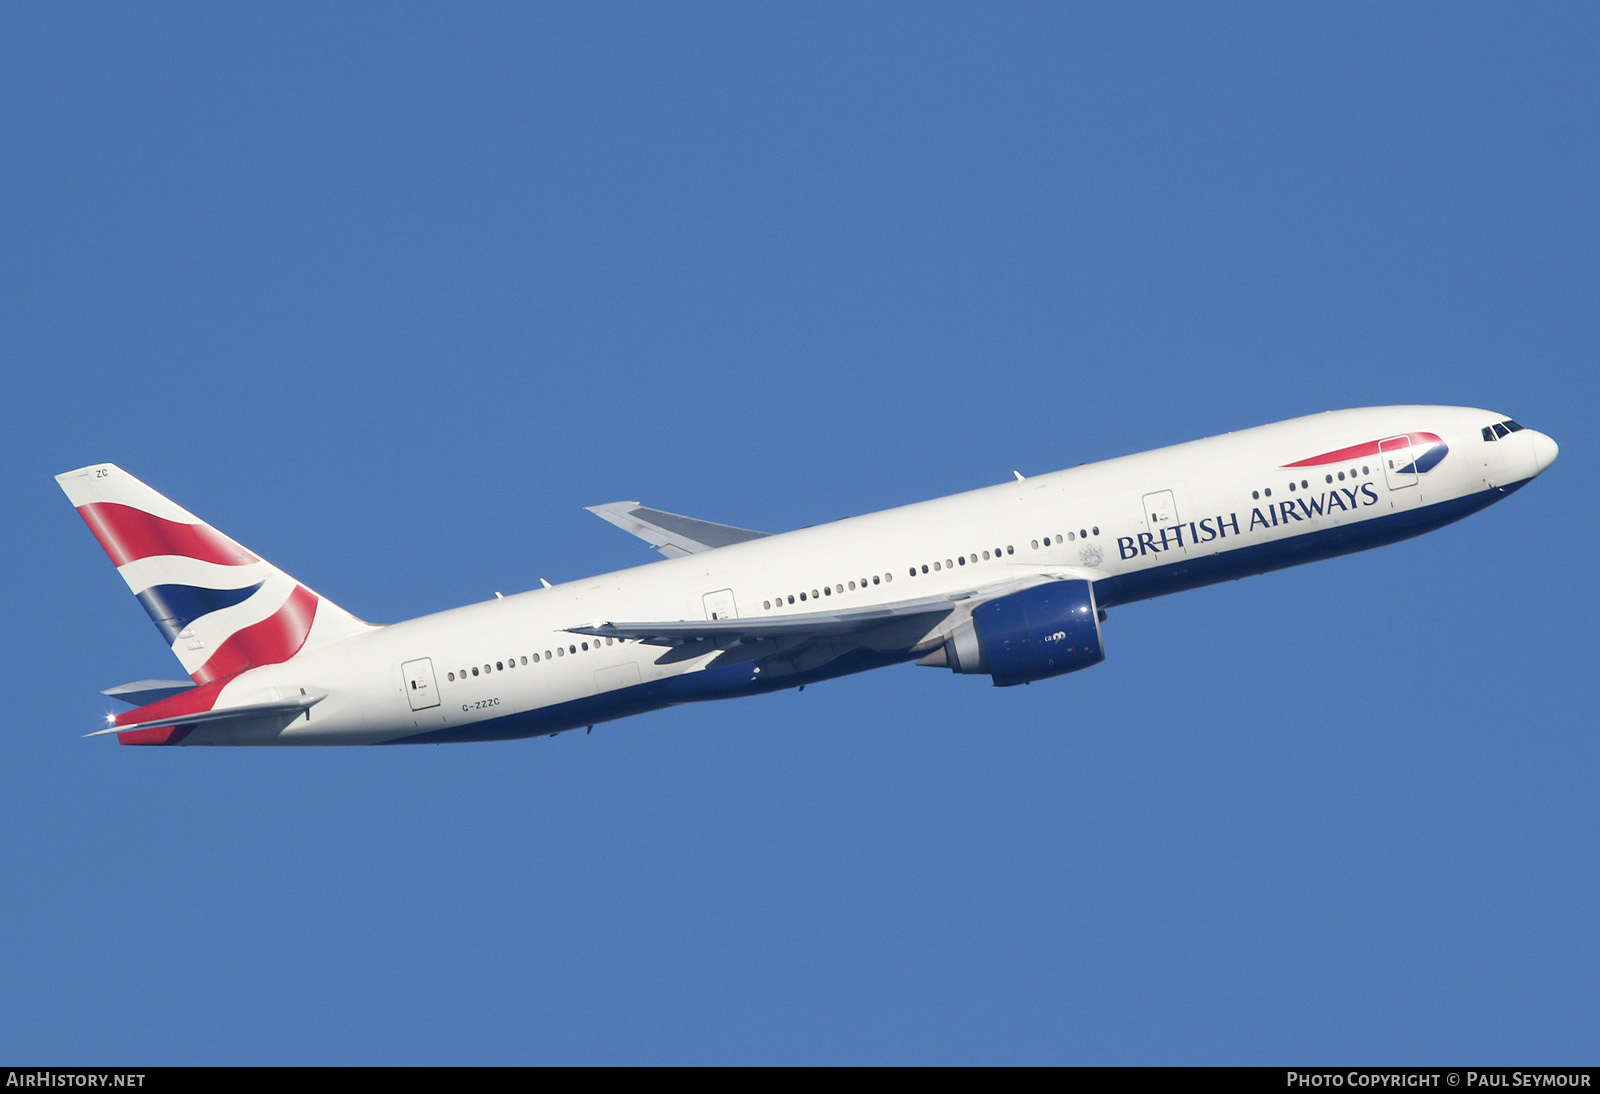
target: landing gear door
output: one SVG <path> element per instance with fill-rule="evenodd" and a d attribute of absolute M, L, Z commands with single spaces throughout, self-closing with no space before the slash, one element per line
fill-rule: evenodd
<path fill-rule="evenodd" d="M 406 662 L 402 666 L 402 674 L 410 706 L 414 712 L 438 706 L 440 701 L 438 696 L 433 668 L 429 657 Z"/>
<path fill-rule="evenodd" d="M 1412 440 L 1408 435 L 1386 439 L 1380 442 L 1379 448 L 1380 460 L 1383 464 L 1387 484 L 1390 490 L 1397 490 L 1416 485 L 1418 478 L 1412 453 Z"/>

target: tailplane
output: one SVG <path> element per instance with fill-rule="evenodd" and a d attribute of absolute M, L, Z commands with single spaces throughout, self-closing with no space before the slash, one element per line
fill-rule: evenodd
<path fill-rule="evenodd" d="M 197 686 L 228 678 L 253 666 L 285 662 L 299 654 L 375 628 L 303 585 L 115 465 L 101 463 L 56 476 L 58 482 Z"/>

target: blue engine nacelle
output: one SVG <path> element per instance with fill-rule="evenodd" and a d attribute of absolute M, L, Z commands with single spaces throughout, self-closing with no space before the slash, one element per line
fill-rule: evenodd
<path fill-rule="evenodd" d="M 1105 659 L 1099 617 L 1090 581 L 1064 580 L 1051 582 L 986 602 L 974 609 L 970 620 L 962 623 L 941 646 L 918 663 L 948 667 L 957 673 L 990 673 L 996 686 L 1012 686 L 1087 668 Z"/>

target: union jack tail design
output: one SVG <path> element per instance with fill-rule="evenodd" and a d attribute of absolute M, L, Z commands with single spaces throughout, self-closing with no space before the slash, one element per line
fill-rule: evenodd
<path fill-rule="evenodd" d="M 374 628 L 308 588 L 113 464 L 98 464 L 59 475 L 56 479 L 197 686 L 223 681 L 251 667 L 284 662 L 302 653 Z"/>

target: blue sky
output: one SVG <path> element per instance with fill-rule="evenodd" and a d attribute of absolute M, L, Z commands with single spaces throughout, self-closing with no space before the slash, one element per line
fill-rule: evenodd
<path fill-rule="evenodd" d="M 11 597 L 0 964 L 0 1057 L 79 1064 L 636 1062 L 1593 1063 L 1600 1029 L 1594 639 L 1598 15 L 1591 5 L 506 5 L 10 6 L 0 13 L 0 337 Z M 50 477 L 93 461 L 115 461 L 360 616 L 382 623 L 654 557 L 581 507 L 622 498 L 771 532 L 1324 409 L 1404 401 L 1492 407 L 1556 437 L 1562 459 L 1531 488 L 1460 525 L 1384 550 L 1120 609 L 1106 623 L 1108 661 L 1087 673 L 1019 689 L 907 666 L 759 699 L 679 708 L 551 740 L 403 749 L 162 751 L 80 740 L 109 708 L 99 689 L 178 668 Z"/>

